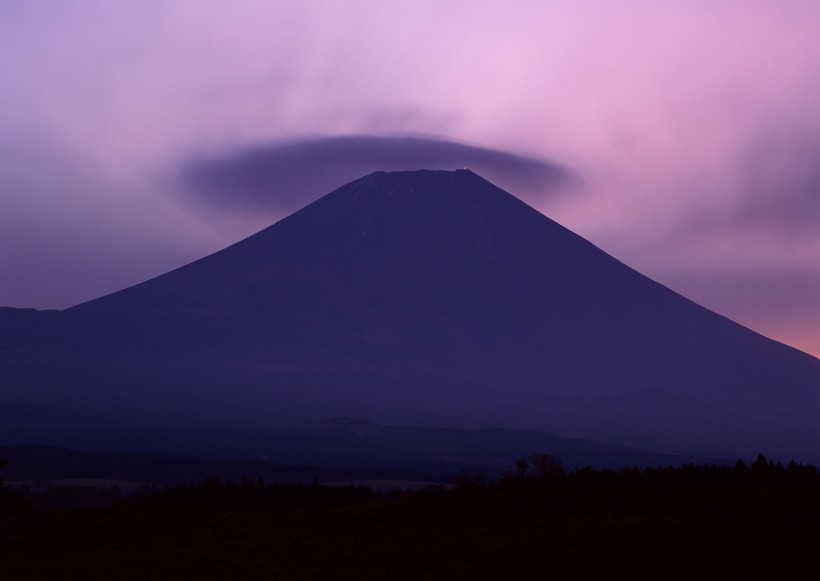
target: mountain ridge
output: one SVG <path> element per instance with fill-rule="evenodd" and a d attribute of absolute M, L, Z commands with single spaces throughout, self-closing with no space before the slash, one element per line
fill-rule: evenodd
<path fill-rule="evenodd" d="M 176 418 L 256 423 L 341 416 L 436 426 L 527 428 L 676 452 L 711 449 L 720 456 L 755 453 L 767 445 L 801 454 L 820 454 L 814 444 L 820 412 L 820 361 L 760 335 L 702 307 L 632 269 L 469 170 L 419 172 L 376 172 L 343 186 L 281 221 L 219 252 L 135 286 L 42 318 L 63 319 L 54 325 L 44 322 L 49 360 L 72 379 L 61 384 L 109 411 L 143 409 L 149 418 L 160 407 Z M 43 351 L 34 350 L 31 368 L 16 374 L 37 389 L 58 392 L 53 374 L 41 379 Z M 8 373 L 8 352 L 0 360 L 0 373 Z M 115 394 L 104 385 L 120 385 Z"/>

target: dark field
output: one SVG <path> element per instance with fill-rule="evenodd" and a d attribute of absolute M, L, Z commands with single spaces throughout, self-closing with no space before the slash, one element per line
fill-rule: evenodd
<path fill-rule="evenodd" d="M 794 464 L 784 467 L 759 460 L 750 467 L 687 467 L 675 469 L 618 472 L 583 470 L 565 474 L 553 466 L 529 467 L 494 483 L 482 483 L 466 475 L 454 489 L 380 495 L 364 488 L 265 484 L 257 480 L 232 485 L 210 480 L 199 485 L 147 491 L 109 508 L 8 516 L 0 520 L 0 579 L 313 579 L 638 578 L 667 579 L 820 578 L 820 478 L 814 468 Z"/>

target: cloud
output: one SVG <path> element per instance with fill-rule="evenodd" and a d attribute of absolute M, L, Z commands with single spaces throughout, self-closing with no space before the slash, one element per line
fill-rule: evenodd
<path fill-rule="evenodd" d="M 248 148 L 220 157 L 198 158 L 188 162 L 183 169 L 183 175 L 196 199 L 221 208 L 243 211 L 267 210 L 279 213 L 286 213 L 296 210 L 349 181 L 378 170 L 455 169 L 466 166 L 522 198 L 537 202 L 564 189 L 578 180 L 575 174 L 560 165 L 542 160 L 446 140 L 419 137 L 354 135 L 295 140 Z"/>
<path fill-rule="evenodd" d="M 664 281 L 687 296 L 696 297 L 706 297 L 709 306 L 723 312 L 731 311 L 741 313 L 748 318 L 754 318 L 755 314 L 765 310 L 770 312 L 775 310 L 780 314 L 796 315 L 802 312 L 811 311 L 820 315 L 820 305 L 816 299 L 820 294 L 820 271 L 806 267 L 777 268 L 765 266 L 757 269 L 751 268 L 730 270 L 704 269 L 680 271 L 671 271 L 664 276 Z"/>
<path fill-rule="evenodd" d="M 820 271 L 810 266 L 781 268 L 763 265 L 757 268 L 753 266 L 743 269 L 710 268 L 691 270 L 671 270 L 661 274 L 660 280 L 677 291 L 703 305 L 759 332 L 820 357 L 820 338 L 816 332 L 820 325 Z"/>
<path fill-rule="evenodd" d="M 748 154 L 744 165 L 739 202 L 733 217 L 740 225 L 775 227 L 787 231 L 816 235 L 820 228 L 820 135 L 810 136 L 799 135 L 784 139 L 770 138 L 763 140 Z"/>
<path fill-rule="evenodd" d="M 771 263 L 799 262 L 817 268 L 817 261 L 811 256 L 799 257 L 809 249 L 820 248 L 820 164 L 820 134 L 782 130 L 766 132 L 739 151 L 733 171 L 725 170 L 730 177 L 722 190 L 717 190 L 714 196 L 703 196 L 686 206 L 669 234 L 668 240 L 678 240 L 691 247 L 704 249 L 708 245 L 711 249 L 711 257 L 735 255 L 732 262 L 759 265 L 776 250 L 781 257 Z"/>
<path fill-rule="evenodd" d="M 198 223 L 159 195 L 151 195 L 146 182 L 135 184 L 84 156 L 45 146 L 0 138 L 0 306 L 47 308 L 64 308 L 142 281 L 201 256 L 207 235 L 199 232 Z M 135 187 L 143 196 L 129 195 Z"/>
<path fill-rule="evenodd" d="M 0 303 L 28 306 L 64 306 L 183 263 L 241 238 L 349 180 L 377 169 L 469 167 L 649 275 L 704 269 L 714 273 L 769 269 L 776 281 L 778 268 L 816 270 L 820 241 L 820 77 L 817 72 L 819 2 L 813 0 L 670 3 L 647 0 L 617 0 L 610 3 L 524 0 L 506 4 L 420 1 L 410 4 L 357 0 L 357 9 L 329 0 L 302 2 L 243 1 L 241 10 L 226 0 L 120 1 L 65 0 L 50 2 L 0 1 L 0 76 L 9 80 L 0 95 Z M 557 197 L 553 158 L 583 176 L 585 194 Z M 714 281 L 715 289 L 738 283 L 745 294 L 770 279 L 764 275 L 744 281 Z M 756 301 L 760 313 L 775 311 L 778 299 Z M 360 136 L 294 140 L 289 137 L 312 135 Z M 707 284 L 690 285 L 708 299 Z M 498 151 L 471 148 L 463 143 L 487 145 Z"/>

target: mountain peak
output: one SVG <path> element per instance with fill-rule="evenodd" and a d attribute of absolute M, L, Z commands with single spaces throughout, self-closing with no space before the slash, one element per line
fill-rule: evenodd
<path fill-rule="evenodd" d="M 443 235 L 458 235 L 473 237 L 488 233 L 482 224 L 521 221 L 532 225 L 534 221 L 562 231 L 562 235 L 573 235 L 515 197 L 468 169 L 448 170 L 423 170 L 375 172 L 340 187 L 287 219 L 294 222 L 314 221 L 323 223 L 323 227 L 333 231 L 350 226 L 367 229 L 375 224 L 398 229 L 387 233 L 393 239 L 401 232 L 408 234 L 407 223 L 427 222 L 426 236 L 432 235 L 433 224 L 439 229 L 436 237 Z"/>
<path fill-rule="evenodd" d="M 463 194 L 478 188 L 491 188 L 502 194 L 506 193 L 468 169 L 439 170 L 379 171 L 371 173 L 340 188 L 327 197 L 333 199 L 336 192 L 344 191 L 349 200 L 364 195 L 379 197 L 410 196 L 408 195 L 427 196 Z"/>
<path fill-rule="evenodd" d="M 84 392 L 129 378 L 132 401 L 144 406 L 179 403 L 181 413 L 214 417 L 235 410 L 239 422 L 272 423 L 271 417 L 363 417 L 383 423 L 537 428 L 565 435 L 641 444 L 655 442 L 667 451 L 707 449 L 758 452 L 765 445 L 796 452 L 817 451 L 820 361 L 756 334 L 697 305 L 635 271 L 470 170 L 375 172 L 345 185 L 264 230 L 217 253 L 149 281 L 63 312 L 78 330 L 61 360 L 81 368 L 64 372 L 47 349 L 44 370 L 55 369 L 53 377 L 37 368 L 18 385 L 40 385 L 47 392 L 64 377 L 77 377 Z"/>

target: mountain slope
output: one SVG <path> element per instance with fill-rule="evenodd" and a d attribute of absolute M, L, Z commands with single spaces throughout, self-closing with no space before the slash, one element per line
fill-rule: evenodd
<path fill-rule="evenodd" d="M 604 439 L 675 452 L 735 454 L 765 449 L 820 457 L 816 438 L 820 415 L 820 361 L 756 334 L 697 305 L 631 269 L 470 171 L 452 172 L 378 172 L 347 184 L 284 220 L 220 252 L 139 285 L 46 317 L 34 331 L 27 322 L 29 364 L 14 366 L 6 348 L 1 372 L 16 385 L 17 400 L 48 394 L 70 406 L 141 421 L 273 425 L 336 416 L 366 417 L 385 422 L 454 426 L 496 426 L 545 429 L 562 435 Z M 19 357 L 22 347 L 6 337 L 5 342 Z"/>

